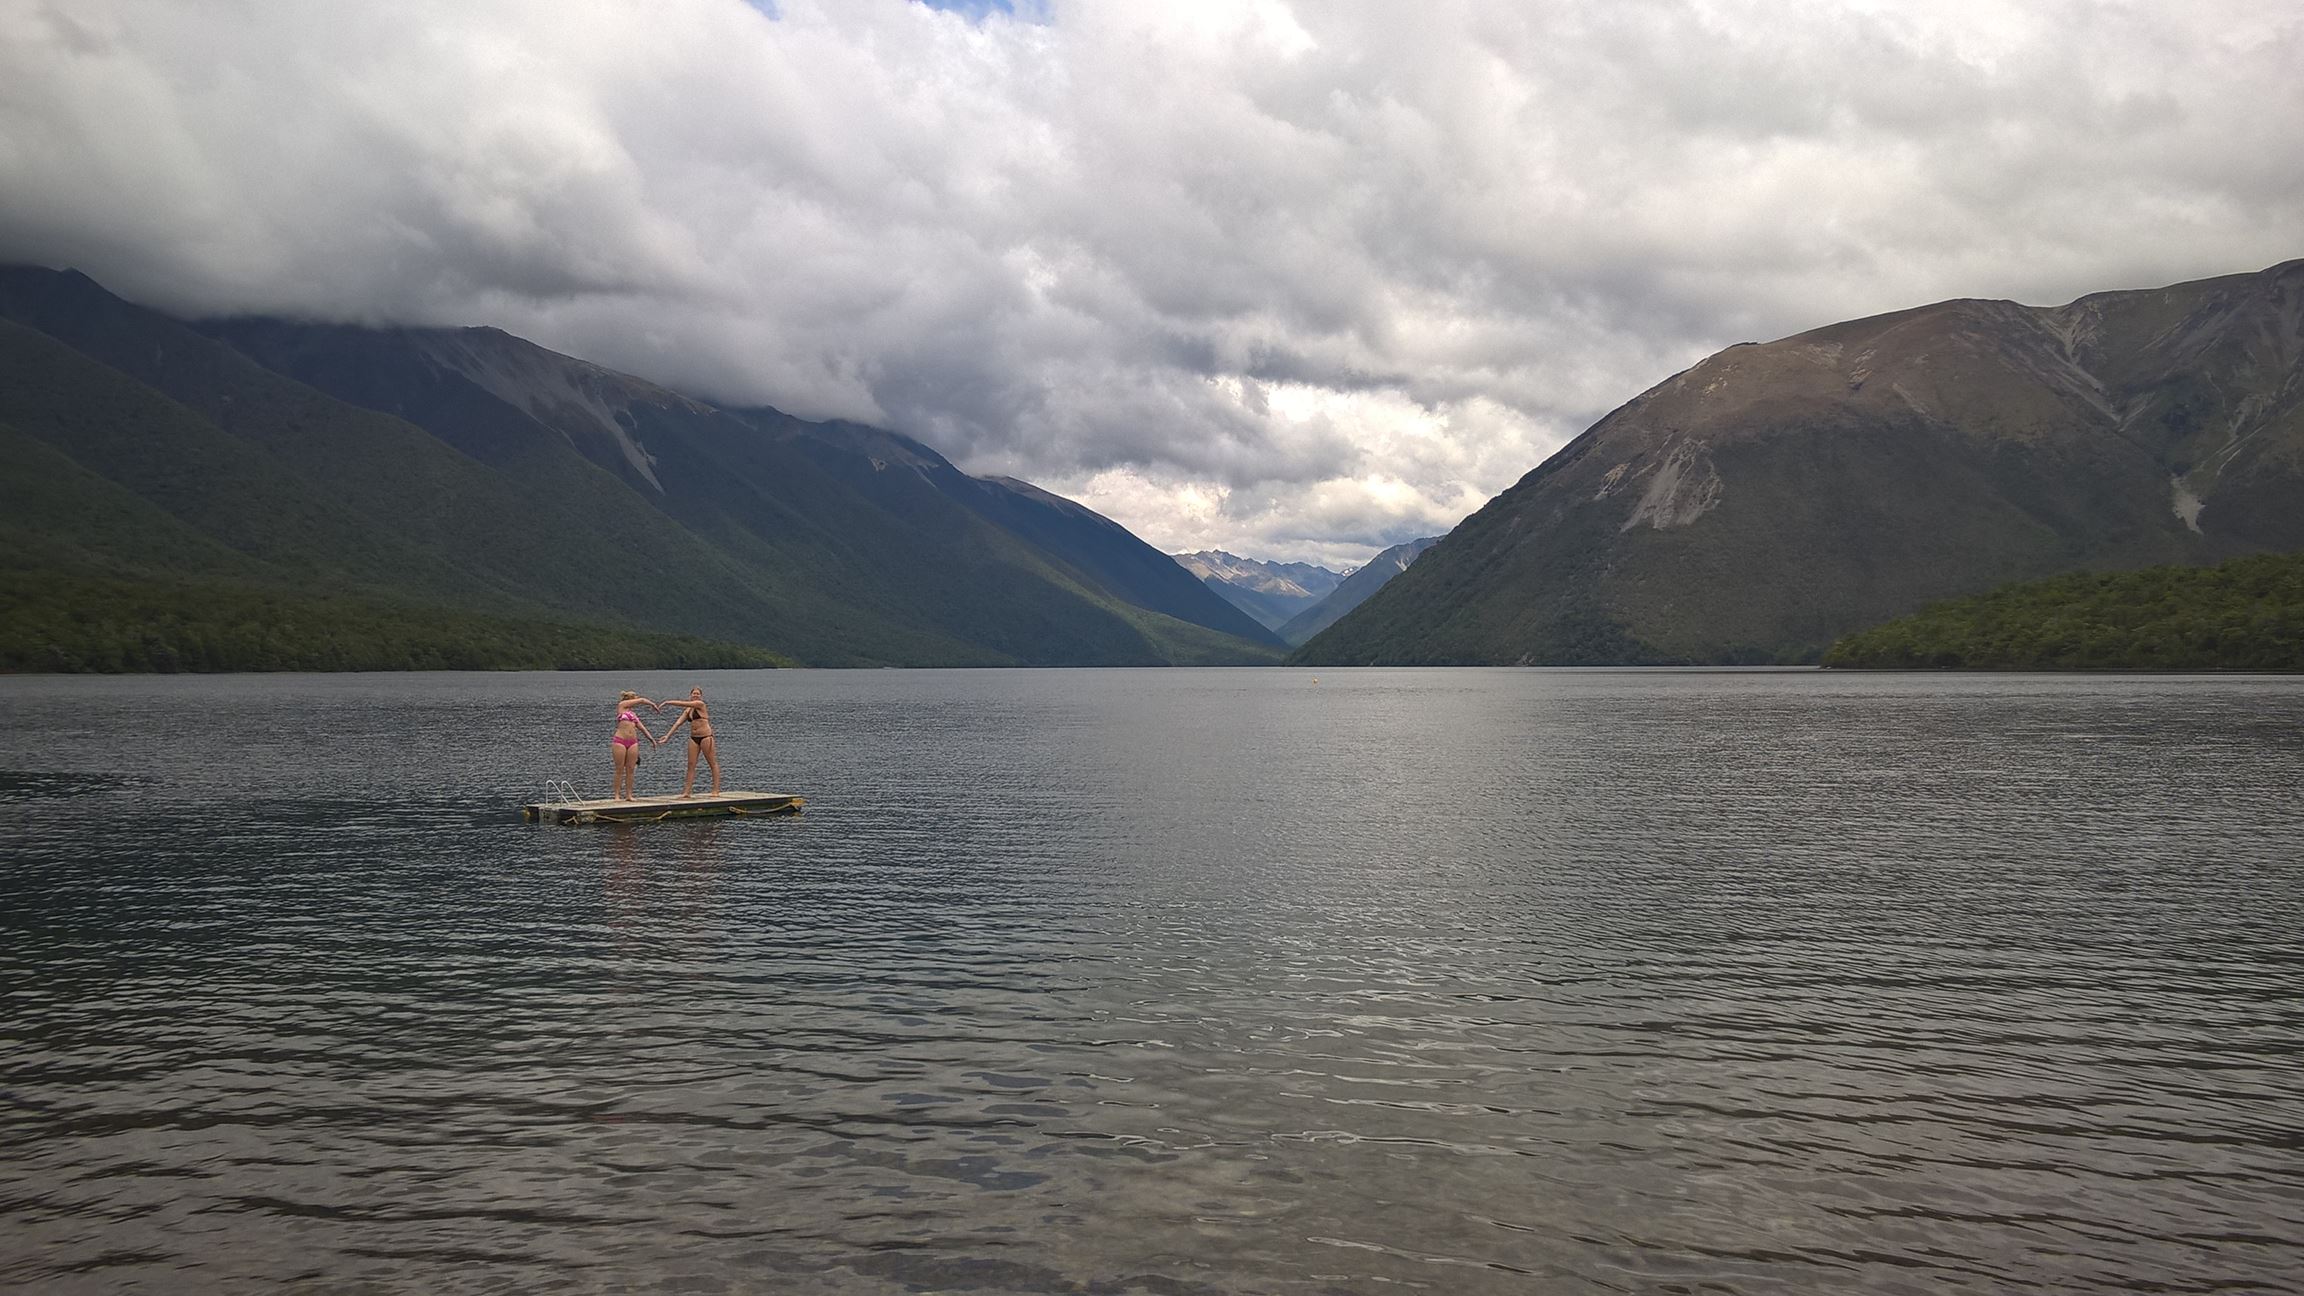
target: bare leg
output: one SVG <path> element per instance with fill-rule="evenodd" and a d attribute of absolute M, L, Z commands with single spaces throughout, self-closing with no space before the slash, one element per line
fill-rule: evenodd
<path fill-rule="evenodd" d="M 721 793 L 721 781 L 720 768 L 717 760 L 716 737 L 707 737 L 700 745 L 710 770 L 712 782 L 712 794 L 716 796 Z M 693 756 L 691 762 L 691 779 L 693 776 Z"/>
<path fill-rule="evenodd" d="M 687 745 L 686 773 L 683 786 L 682 798 L 686 799 L 692 796 L 692 788 L 696 773 L 698 744 L 691 740 Z"/>

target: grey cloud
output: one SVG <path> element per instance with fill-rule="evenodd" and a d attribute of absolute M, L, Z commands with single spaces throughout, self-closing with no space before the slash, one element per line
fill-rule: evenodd
<path fill-rule="evenodd" d="M 1344 552 L 1438 530 L 1615 404 L 1719 346 L 1955 295 L 2058 301 L 2090 291 L 2256 268 L 2304 251 L 2304 176 L 2287 159 L 2304 116 L 2304 28 L 2279 4 L 1804 3 L 1674 0 L 1532 6 L 1514 0 L 1056 4 L 972 20 L 901 0 L 784 0 L 773 17 L 738 0 L 572 5 L 534 0 L 188 6 L 163 0 L 0 1 L 0 256 L 78 265 L 131 296 L 189 312 L 269 311 L 372 322 L 491 323 L 709 397 L 891 423 L 970 465 L 1081 488 L 1133 527 L 1271 555 Z"/>

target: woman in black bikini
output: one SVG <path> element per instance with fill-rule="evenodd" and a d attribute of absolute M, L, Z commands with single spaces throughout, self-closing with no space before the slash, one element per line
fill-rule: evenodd
<path fill-rule="evenodd" d="M 692 688 L 689 699 L 668 701 L 657 704 L 660 708 L 681 708 L 681 715 L 655 743 L 660 746 L 672 737 L 682 724 L 687 724 L 690 730 L 686 772 L 682 797 L 691 798 L 699 752 L 709 766 L 712 782 L 711 793 L 717 796 L 721 790 L 715 738 L 702 689 Z"/>

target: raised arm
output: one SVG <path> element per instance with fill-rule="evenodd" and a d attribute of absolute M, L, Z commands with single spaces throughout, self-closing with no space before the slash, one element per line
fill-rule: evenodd
<path fill-rule="evenodd" d="M 656 740 L 658 746 L 668 742 L 679 727 L 688 721 L 694 712 L 684 704 L 670 704 L 679 706 L 680 714 L 668 728 L 662 738 Z"/>

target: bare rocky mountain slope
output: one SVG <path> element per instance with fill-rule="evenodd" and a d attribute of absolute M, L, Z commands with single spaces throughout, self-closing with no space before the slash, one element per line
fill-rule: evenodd
<path fill-rule="evenodd" d="M 2147 290 L 2098 293 L 2057 308 L 1963 299 L 1826 327 L 1771 343 L 1736 345 L 1663 382 L 1606 417 L 1479 511 L 1357 610 L 1300 649 L 1296 659 L 1316 663 L 1704 663 L 1813 661 L 1834 638 L 1940 599 L 2074 570 L 2211 562 L 2254 551 L 2304 549 L 2304 260 L 2265 270 Z"/>

